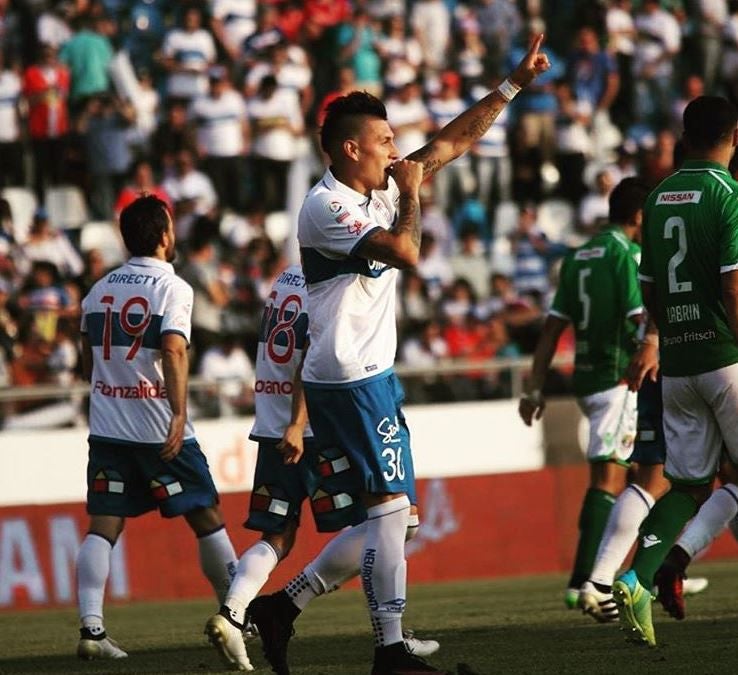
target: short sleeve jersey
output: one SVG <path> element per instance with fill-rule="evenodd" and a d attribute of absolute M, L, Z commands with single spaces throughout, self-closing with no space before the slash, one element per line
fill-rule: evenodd
<path fill-rule="evenodd" d="M 712 162 L 690 160 L 677 172 L 663 181 L 649 196 L 644 209 L 643 251 L 639 274 L 641 280 L 654 284 L 658 300 L 658 313 L 655 319 L 659 328 L 661 369 L 666 376 L 688 376 L 711 371 L 738 362 L 738 345 L 730 329 L 722 300 L 720 274 L 738 269 L 738 185 L 723 166 Z"/>
<path fill-rule="evenodd" d="M 257 351 L 255 394 L 255 422 L 249 438 L 258 441 L 279 441 L 291 419 L 292 407 L 293 380 L 308 339 L 308 317 L 307 308 L 308 296 L 305 278 L 299 265 L 293 265 L 284 270 L 274 282 L 265 306 L 260 329 Z M 313 437 L 309 425 L 305 429 L 304 436 Z"/>
<path fill-rule="evenodd" d="M 170 263 L 147 257 L 133 257 L 124 265 L 108 273 L 95 284 L 82 302 L 81 332 L 87 335 L 92 349 L 93 360 L 89 418 L 91 438 L 140 445 L 160 445 L 166 440 L 171 414 L 164 379 L 161 351 L 162 337 L 168 333 L 181 334 L 188 343 L 190 338 L 193 291 L 187 283 L 176 276 Z M 185 439 L 195 437 L 193 428 L 188 420 L 184 435 Z"/>
<path fill-rule="evenodd" d="M 390 372 L 393 366 L 397 341 L 395 320 L 395 301 L 398 270 L 383 263 L 359 257 L 356 252 L 361 242 L 377 228 L 390 229 L 396 218 L 399 189 L 391 176 L 386 190 L 374 190 L 369 197 L 355 191 L 335 178 L 329 169 L 308 194 L 298 217 L 298 237 L 310 303 L 310 345 L 303 368 L 303 382 L 347 386 Z"/>
<path fill-rule="evenodd" d="M 562 265 L 559 285 L 549 314 L 573 322 L 576 339 L 575 366 L 573 380 L 574 392 L 580 397 L 613 388 L 623 379 L 631 356 L 635 350 L 636 325 L 630 318 L 644 312 L 637 277 L 636 246 L 617 228 L 610 228 L 593 237 L 589 242 L 566 256 Z"/>

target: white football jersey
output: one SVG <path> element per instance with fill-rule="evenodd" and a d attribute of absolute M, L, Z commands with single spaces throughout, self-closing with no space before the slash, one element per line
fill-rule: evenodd
<path fill-rule="evenodd" d="M 124 265 L 108 273 L 95 284 L 82 302 L 81 332 L 88 337 L 93 353 L 89 421 L 91 438 L 138 444 L 162 444 L 166 439 L 172 414 L 164 381 L 161 351 L 161 337 L 167 333 L 179 333 L 189 342 L 190 337 L 193 290 L 185 281 L 175 275 L 172 265 L 158 259 L 146 257 L 133 257 Z M 188 420 L 185 430 L 184 439 L 195 437 L 193 428 Z"/>
<path fill-rule="evenodd" d="M 280 440 L 291 419 L 293 382 L 296 371 L 299 366 L 308 336 L 307 290 L 304 275 L 299 265 L 292 265 L 280 274 L 274 283 L 265 307 L 259 334 L 256 367 L 255 398 L 255 422 L 250 435 L 253 440 Z M 304 437 L 312 437 L 312 432 L 308 424 L 304 433 Z"/>
<path fill-rule="evenodd" d="M 356 248 L 366 236 L 377 228 L 390 229 L 396 218 L 399 189 L 391 176 L 387 190 L 374 190 L 369 198 L 338 181 L 329 169 L 308 194 L 298 216 L 298 237 L 310 303 L 310 345 L 303 368 L 303 381 L 310 383 L 350 384 L 383 374 L 392 370 L 397 343 L 395 309 L 396 285 L 398 270 L 383 263 L 365 259 L 355 255 Z"/>

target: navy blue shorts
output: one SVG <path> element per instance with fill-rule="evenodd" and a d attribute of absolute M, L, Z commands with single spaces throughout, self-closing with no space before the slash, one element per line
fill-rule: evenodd
<path fill-rule="evenodd" d="M 628 461 L 646 465 L 665 464 L 666 448 L 662 423 L 663 415 L 663 408 L 660 375 L 655 383 L 648 378 L 644 379 L 637 398 L 638 416 L 636 437 L 633 451 Z"/>
<path fill-rule="evenodd" d="M 195 439 L 186 440 L 177 456 L 168 463 L 159 458 L 160 448 L 153 446 L 139 446 L 90 438 L 87 474 L 87 510 L 89 514 L 134 517 L 158 508 L 164 517 L 173 517 L 185 514 L 197 508 L 210 507 L 218 503 L 218 495 L 205 457 Z"/>
<path fill-rule="evenodd" d="M 309 416 L 319 452 L 333 448 L 340 448 L 346 455 L 359 478 L 360 490 L 371 494 L 392 493 L 406 493 L 412 504 L 417 504 L 413 463 L 410 445 L 410 435 L 401 407 L 404 400 L 404 392 L 396 376 L 391 374 L 351 386 L 332 387 L 303 383 Z"/>
<path fill-rule="evenodd" d="M 317 530 L 321 532 L 332 532 L 361 523 L 366 519 L 366 511 L 360 499 L 360 490 L 356 472 L 352 471 L 350 462 L 344 453 L 336 448 L 327 448 L 318 452 L 313 442 L 306 442 L 303 456 L 297 464 L 285 465 L 282 456 L 276 449 L 276 441 L 269 442 L 261 441 L 259 446 L 248 520 L 243 524 L 247 528 L 269 533 L 282 533 L 290 520 L 299 521 L 303 500 L 309 499 Z"/>

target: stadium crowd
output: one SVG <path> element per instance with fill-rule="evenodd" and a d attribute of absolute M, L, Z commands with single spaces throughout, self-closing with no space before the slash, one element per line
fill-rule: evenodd
<path fill-rule="evenodd" d="M 0 387 L 74 382 L 80 371 L 77 340 L 81 297 L 121 256 L 113 226 L 117 214 L 141 192 L 155 193 L 172 206 L 179 243 L 178 272 L 195 288 L 192 370 L 206 378 L 252 380 L 263 302 L 276 276 L 290 261 L 291 222 L 310 181 L 322 173 L 323 159 L 315 138 L 327 103 L 343 93 L 360 88 L 382 96 L 402 154 L 418 149 L 432 133 L 497 84 L 526 51 L 529 37 L 545 31 L 551 68 L 513 102 L 472 151 L 422 186 L 423 243 L 418 268 L 404 273 L 399 297 L 400 363 L 429 368 L 445 359 L 481 360 L 532 353 L 554 289 L 557 259 L 597 231 L 607 216 L 608 194 L 623 177 L 639 174 L 653 186 L 672 171 L 684 106 L 701 93 L 721 93 L 738 100 L 738 2 L 723 0 L 683 3 L 678 0 L 554 0 L 308 0 L 175 2 L 171 0 L 0 0 Z M 420 379 L 407 384 L 410 401 L 485 398 L 509 394 L 509 379 L 472 372 L 464 377 Z M 249 411 L 253 397 L 249 385 L 228 388 L 226 410 Z M 209 392 L 200 400 L 200 414 L 223 413 Z M 39 402 L 6 408 L 7 420 L 19 419 Z M 572 351 L 571 336 L 559 350 Z M 68 213 L 76 195 L 78 214 Z"/>

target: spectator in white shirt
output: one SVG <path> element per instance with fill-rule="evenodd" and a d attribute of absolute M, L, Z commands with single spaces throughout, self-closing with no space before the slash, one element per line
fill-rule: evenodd
<path fill-rule="evenodd" d="M 400 156 L 405 156 L 425 144 L 427 135 L 432 127 L 432 120 L 427 107 L 422 98 L 420 86 L 416 81 L 410 81 L 405 83 L 389 97 L 386 103 L 387 119 L 395 134 L 394 141 L 399 151 Z"/>
<path fill-rule="evenodd" d="M 168 70 L 167 93 L 170 97 L 184 98 L 188 100 L 207 93 L 207 70 L 216 60 L 216 50 L 214 41 L 210 33 L 202 27 L 202 11 L 196 6 L 190 6 L 184 13 L 182 28 L 174 28 L 165 35 L 162 51 L 164 69 Z"/>
<path fill-rule="evenodd" d="M 214 66 L 209 69 L 209 91 L 207 95 L 195 99 L 191 104 L 189 114 L 197 130 L 197 141 L 200 154 L 203 159 L 203 170 L 211 180 L 218 196 L 219 203 L 239 212 L 243 210 L 246 198 L 245 183 L 244 156 L 248 150 L 249 138 L 249 126 L 245 102 L 240 94 L 230 87 L 226 69 L 222 66 Z"/>
<path fill-rule="evenodd" d="M 5 187 L 9 185 L 23 185 L 25 181 L 23 145 L 21 138 L 21 129 L 19 115 L 19 105 L 21 97 L 22 86 L 20 78 L 14 70 L 5 67 L 5 55 L 0 49 L 0 187 Z"/>
<path fill-rule="evenodd" d="M 195 218 L 202 215 L 207 215 L 214 211 L 218 204 L 217 195 L 211 181 L 207 175 L 196 169 L 195 161 L 192 152 L 186 149 L 182 149 L 176 154 L 174 173 L 162 181 L 162 187 L 170 197 L 174 206 L 175 228 L 177 238 L 182 242 L 186 241 Z"/>
<path fill-rule="evenodd" d="M 253 411 L 255 375 L 254 367 L 246 352 L 238 342 L 237 336 L 231 333 L 226 333 L 221 336 L 219 344 L 209 348 L 202 357 L 197 374 L 206 381 L 214 384 L 201 391 L 200 404 L 205 414 L 220 416 L 238 414 L 244 414 Z"/>
<path fill-rule="evenodd" d="M 298 149 L 298 139 L 304 134 L 304 120 L 297 94 L 294 90 L 278 86 L 276 77 L 270 74 L 263 77 L 257 94 L 247 100 L 247 106 L 253 139 L 251 149 L 252 171 L 255 193 L 259 195 L 266 212 L 283 211 L 286 206 L 286 192 L 288 171 Z"/>

